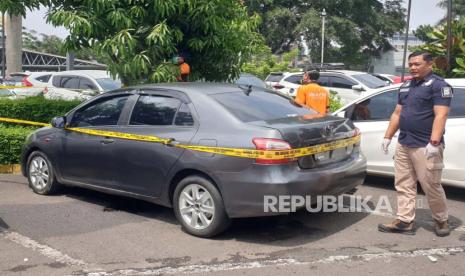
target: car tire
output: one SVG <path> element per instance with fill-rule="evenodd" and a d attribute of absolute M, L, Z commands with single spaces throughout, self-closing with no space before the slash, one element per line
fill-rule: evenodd
<path fill-rule="evenodd" d="M 39 151 L 34 151 L 29 155 L 26 168 L 29 185 L 34 192 L 38 194 L 45 195 L 52 194 L 56 192 L 59 188 L 59 184 L 56 179 L 55 174 L 54 168 L 52 164 L 48 158 L 43 152 Z"/>
<path fill-rule="evenodd" d="M 209 180 L 201 176 L 195 175 L 186 177 L 178 183 L 173 196 L 173 206 L 176 217 L 181 224 L 184 231 L 192 235 L 205 238 L 212 237 L 219 234 L 227 229 L 231 222 L 230 218 L 227 216 L 221 195 L 213 183 Z"/>

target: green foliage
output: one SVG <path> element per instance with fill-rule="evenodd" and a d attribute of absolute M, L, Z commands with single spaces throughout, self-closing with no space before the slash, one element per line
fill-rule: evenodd
<path fill-rule="evenodd" d="M 434 31 L 434 27 L 430 25 L 421 25 L 414 31 L 414 35 L 419 39 L 424 42 L 429 43 L 433 41 L 429 36 L 428 34 Z"/>
<path fill-rule="evenodd" d="M 465 77 L 465 19 L 460 19 L 460 20 L 452 22 L 451 31 L 452 34 L 451 57 L 453 57 L 451 61 L 452 77 Z M 436 57 L 436 61 L 435 72 L 445 77 L 447 77 L 445 69 L 445 60 L 447 48 L 447 29 L 445 25 L 439 25 L 432 31 L 427 34 L 431 42 L 420 46 L 419 49 L 428 51 Z"/>
<path fill-rule="evenodd" d="M 344 105 L 341 100 L 340 96 L 338 96 L 336 91 L 334 91 L 330 90 L 330 112 L 333 112 L 337 110 L 343 106 Z"/>
<path fill-rule="evenodd" d="M 260 31 L 275 54 L 286 50 L 292 45 L 298 43 L 301 34 L 304 35 L 309 46 L 311 58 L 313 62 L 320 60 L 322 23 L 321 12 L 324 8 L 327 14 L 325 28 L 325 62 L 343 62 L 349 65 L 364 64 L 370 56 L 378 52 L 379 48 L 387 44 L 387 38 L 405 27 L 404 14 L 405 10 L 402 5 L 402 0 L 373 1 L 355 0 L 302 1 L 280 0 L 246 0 L 250 14 L 256 12 L 261 15 L 263 19 Z"/>
<path fill-rule="evenodd" d="M 21 150 L 26 138 L 35 128 L 16 126 L 12 127 L 6 126 L 0 124 L 0 164 L 16 164 L 20 163 Z"/>
<path fill-rule="evenodd" d="M 221 0 L 211 1 L 184 0 L 180 1 L 140 0 L 136 1 L 96 0 L 75 1 L 71 0 L 50 0 L 51 11 L 47 20 L 55 25 L 61 25 L 71 31 L 65 42 L 66 49 L 95 49 L 106 59 L 109 71 L 114 75 L 118 75 L 125 85 L 138 83 L 142 80 L 149 82 L 174 81 L 179 72 L 178 65 L 171 63 L 171 57 L 180 54 L 184 55 L 191 68 L 190 80 L 203 79 L 209 81 L 221 81 L 233 79 L 239 75 L 242 64 L 248 60 L 255 45 L 261 41 L 259 34 L 255 32 L 259 22 L 259 16 L 248 16 L 246 8 L 240 1 Z"/>
<path fill-rule="evenodd" d="M 242 72 L 250 73 L 264 80 L 271 72 L 281 72 L 296 71 L 296 69 L 290 67 L 293 60 L 297 57 L 298 53 L 298 49 L 295 49 L 289 52 L 285 53 L 279 58 L 271 53 L 270 48 L 266 46 L 262 46 L 252 57 L 249 62 L 245 63 L 242 67 Z"/>
<path fill-rule="evenodd" d="M 62 116 L 80 103 L 80 101 L 52 100 L 44 99 L 42 95 L 35 97 L 31 97 L 20 99 L 0 99 L 0 117 L 4 117 L 16 119 L 30 120 L 31 121 L 48 123 L 53 117 Z"/>

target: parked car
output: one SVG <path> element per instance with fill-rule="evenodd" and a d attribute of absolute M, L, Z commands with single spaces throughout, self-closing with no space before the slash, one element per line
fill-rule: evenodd
<path fill-rule="evenodd" d="M 267 88 L 267 84 L 262 80 L 256 76 L 251 74 L 245 73 L 241 73 L 239 77 L 235 82 L 236 85 L 251 85 L 257 87 L 263 88 Z"/>
<path fill-rule="evenodd" d="M 279 213 L 264 212 L 264 196 L 297 195 L 337 195 L 351 190 L 365 180 L 366 160 L 360 152 L 358 143 L 334 150 L 293 159 L 283 158 L 274 160 L 242 158 L 202 152 L 176 147 L 178 143 L 203 146 L 267 150 L 294 149 L 352 137 L 359 132 L 350 120 L 333 116 L 321 116 L 314 111 L 293 103 L 288 97 L 261 88 L 243 89 L 233 84 L 201 83 L 173 83 L 125 88 L 105 93 L 83 103 L 64 116 L 52 120 L 52 127 L 46 127 L 38 130 L 28 137 L 22 155 L 22 170 L 34 192 L 41 194 L 50 194 L 61 184 L 80 186 L 100 191 L 134 197 L 172 207 L 184 230 L 191 234 L 204 237 L 210 237 L 226 229 L 231 218 L 275 215 Z M 155 136 L 172 139 L 168 144 L 146 142 L 89 135 L 67 130 L 64 126 Z"/>
<path fill-rule="evenodd" d="M 394 175 L 394 167 L 393 157 L 397 140 L 398 133 L 395 134 L 392 140 L 389 154 L 384 154 L 381 150 L 381 142 L 389 123 L 390 117 L 397 104 L 399 85 L 379 89 L 349 104 L 334 112 L 335 115 L 353 120 L 355 125 L 362 131 L 362 152 L 366 155 L 368 162 L 368 173 L 373 175 L 390 176 Z M 445 165 L 442 178 L 444 184 L 454 186 L 465 187 L 465 163 L 461 157 L 460 151 L 465 147 L 465 137 L 464 133 L 465 125 L 465 79 L 447 79 L 448 83 L 454 87 L 454 97 L 452 100 L 450 113 L 446 124 L 445 141 L 444 161 Z"/>
<path fill-rule="evenodd" d="M 15 93 L 12 89 L 5 88 L 1 88 L 0 86 L 0 99 L 5 98 L 14 99 L 18 98 L 17 97 Z"/>
<path fill-rule="evenodd" d="M 5 84 L 13 86 L 17 86 L 19 88 L 14 88 L 13 90 L 18 97 L 23 97 L 36 96 L 42 94 L 44 89 L 47 85 L 47 83 L 51 76 L 52 72 L 16 72 L 10 74 L 8 78 L 6 79 Z"/>
<path fill-rule="evenodd" d="M 372 75 L 386 82 L 388 82 L 388 84 L 395 84 L 402 83 L 402 79 L 401 76 L 397 76 L 388 74 L 384 74 L 372 73 Z M 411 75 L 405 75 L 404 77 L 404 81 L 413 79 Z"/>
<path fill-rule="evenodd" d="M 75 70 L 73 71 L 66 71 L 54 73 L 51 77 L 44 92 L 45 98 L 54 99 L 67 99 L 65 100 L 82 99 L 86 100 L 96 95 L 111 90 L 116 89 L 121 87 L 121 82 L 112 78 L 108 72 L 103 70 Z"/>
<path fill-rule="evenodd" d="M 365 95 L 374 89 L 386 86 L 388 85 L 381 80 L 367 73 L 355 71 L 341 70 L 329 70 L 325 71 L 320 71 L 320 76 L 318 83 L 329 90 L 335 91 L 343 103 L 347 103 Z M 301 83 L 303 75 L 302 71 L 297 73 L 283 73 L 283 78 L 278 83 L 273 86 L 275 90 L 284 94 L 294 97 L 296 96 L 297 90 Z"/>
<path fill-rule="evenodd" d="M 283 79 L 286 73 L 280 72 L 271 72 L 267 77 L 265 80 L 265 83 L 270 87 L 272 87 L 276 89 L 278 88 L 274 87 L 276 85 Z"/>

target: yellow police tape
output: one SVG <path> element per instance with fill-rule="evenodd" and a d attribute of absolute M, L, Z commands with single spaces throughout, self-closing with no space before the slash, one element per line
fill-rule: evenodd
<path fill-rule="evenodd" d="M 6 86 L 0 85 L 0 89 L 11 89 L 26 88 L 35 88 L 32 86 Z"/>
<path fill-rule="evenodd" d="M 286 150 L 262 150 L 248 149 L 232 148 L 190 145 L 176 144 L 171 144 L 172 139 L 162 138 L 154 136 L 132 134 L 128 133 L 117 132 L 80 128 L 66 128 L 66 130 L 77 132 L 90 135 L 117 138 L 131 140 L 151 142 L 160 143 L 171 146 L 181 148 L 197 151 L 236 157 L 272 160 L 276 160 L 290 158 L 296 158 L 346 147 L 360 142 L 361 136 L 359 135 L 349 138 L 334 141 L 322 144 L 302 148 Z M 36 122 L 24 120 L 13 119 L 0 117 L 0 122 L 5 122 L 38 126 L 50 126 L 50 124 Z"/>

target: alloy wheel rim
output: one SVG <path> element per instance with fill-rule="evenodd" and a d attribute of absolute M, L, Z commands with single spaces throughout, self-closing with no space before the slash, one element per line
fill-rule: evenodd
<path fill-rule="evenodd" d="M 196 184 L 190 184 L 183 189 L 180 194 L 179 203 L 179 210 L 183 220 L 186 224 L 195 229 L 201 230 L 207 228 L 212 222 L 214 218 L 215 208 L 214 202 L 212 197 L 210 193 L 203 186 Z"/>
<path fill-rule="evenodd" d="M 43 157 L 37 156 L 32 159 L 29 168 L 29 178 L 31 182 L 31 183 L 36 189 L 41 190 L 45 188 L 49 182 L 49 175 L 50 177 L 49 169 L 47 163 Z"/>

